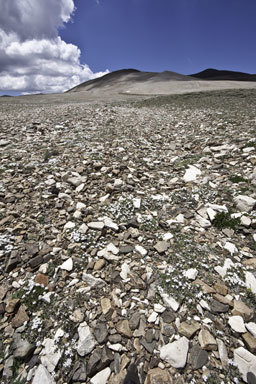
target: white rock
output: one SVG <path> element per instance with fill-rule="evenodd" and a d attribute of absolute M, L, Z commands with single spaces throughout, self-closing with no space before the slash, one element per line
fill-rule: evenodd
<path fill-rule="evenodd" d="M 151 323 L 155 323 L 158 317 L 158 314 L 156 312 L 152 312 L 148 319 L 148 322 Z"/>
<path fill-rule="evenodd" d="M 140 198 L 137 198 L 133 199 L 133 202 L 134 208 L 139 209 L 141 205 L 141 199 Z"/>
<path fill-rule="evenodd" d="M 75 219 L 79 219 L 82 215 L 81 211 L 77 210 L 76 210 L 73 215 L 73 216 Z"/>
<path fill-rule="evenodd" d="M 197 214 L 195 215 L 195 219 L 197 223 L 198 224 L 203 228 L 207 228 L 211 227 L 211 222 L 208 220 Z"/>
<path fill-rule="evenodd" d="M 184 273 L 186 278 L 188 278 L 190 280 L 195 280 L 198 274 L 198 270 L 193 268 L 189 269 Z"/>
<path fill-rule="evenodd" d="M 227 258 L 224 263 L 224 266 L 223 267 L 219 266 L 215 267 L 214 269 L 220 274 L 222 278 L 224 278 L 226 274 L 228 269 L 230 269 L 230 267 L 234 266 L 234 264 L 231 259 Z"/>
<path fill-rule="evenodd" d="M 228 364 L 228 355 L 226 347 L 224 343 L 221 339 L 216 339 L 218 347 L 218 350 L 221 362 L 223 366 L 227 366 Z"/>
<path fill-rule="evenodd" d="M 213 221 L 217 213 L 216 211 L 211 208 L 207 208 L 207 214 L 211 222 Z"/>
<path fill-rule="evenodd" d="M 100 287 L 106 285 L 105 281 L 99 278 L 96 278 L 92 275 L 88 274 L 85 272 L 83 272 L 82 279 L 84 281 L 91 287 Z"/>
<path fill-rule="evenodd" d="M 108 244 L 106 248 L 108 252 L 110 252 L 115 255 L 117 255 L 119 253 L 119 249 L 113 244 L 112 243 Z"/>
<path fill-rule="evenodd" d="M 34 380 L 33 378 L 32 384 L 55 384 L 56 382 L 47 370 L 42 364 L 40 364 L 37 369 L 35 373 Z"/>
<path fill-rule="evenodd" d="M 69 221 L 69 222 L 66 223 L 64 227 L 64 230 L 67 230 L 65 231 L 73 229 L 75 227 L 75 223 Z"/>
<path fill-rule="evenodd" d="M 247 372 L 252 372 L 256 377 L 256 356 L 251 353 L 243 347 L 240 347 L 234 350 L 234 361 L 237 365 L 239 370 L 242 375 L 244 381 L 247 383 Z"/>
<path fill-rule="evenodd" d="M 256 243 L 256 234 L 253 234 L 253 238 Z"/>
<path fill-rule="evenodd" d="M 126 280 L 127 279 L 130 272 L 130 268 L 128 264 L 127 263 L 123 263 L 121 267 L 121 270 L 120 275 L 123 280 Z"/>
<path fill-rule="evenodd" d="M 70 258 L 66 260 L 60 267 L 62 270 L 71 271 L 72 271 L 73 267 L 73 262 L 72 258 Z"/>
<path fill-rule="evenodd" d="M 112 230 L 117 231 L 119 228 L 117 224 L 113 222 L 110 218 L 106 217 L 103 218 L 104 224 L 107 228 L 114 229 Z"/>
<path fill-rule="evenodd" d="M 141 246 L 139 245 L 137 245 L 136 244 L 135 249 L 141 256 L 146 256 L 147 254 L 147 250 Z"/>
<path fill-rule="evenodd" d="M 256 323 L 252 322 L 248 322 L 250 323 L 246 323 L 245 325 L 248 331 L 252 334 L 255 339 L 256 337 Z"/>
<path fill-rule="evenodd" d="M 51 296 L 54 295 L 54 292 L 49 292 L 45 293 L 42 297 L 42 301 L 43 301 L 48 304 L 50 304 L 51 300 Z"/>
<path fill-rule="evenodd" d="M 84 223 L 79 227 L 78 231 L 83 234 L 85 234 L 88 230 L 88 228 L 86 224 Z"/>
<path fill-rule="evenodd" d="M 154 304 L 154 311 L 158 313 L 163 313 L 166 309 L 165 307 L 158 303 Z"/>
<path fill-rule="evenodd" d="M 170 308 L 174 311 L 176 312 L 178 309 L 180 305 L 174 298 L 167 294 L 163 292 L 160 292 L 160 295 L 165 305 Z"/>
<path fill-rule="evenodd" d="M 104 222 L 90 222 L 89 224 L 88 222 L 88 227 L 91 229 L 98 230 L 102 230 L 104 227 Z"/>
<path fill-rule="evenodd" d="M 256 294 L 256 279 L 254 275 L 253 274 L 253 273 L 247 271 L 246 274 L 246 287 L 249 289 L 251 289 L 252 293 Z"/>
<path fill-rule="evenodd" d="M 90 381 L 91 384 L 105 384 L 107 383 L 111 373 L 111 371 L 109 367 L 108 367 L 103 370 L 97 373 Z"/>
<path fill-rule="evenodd" d="M 81 184 L 77 187 L 76 187 L 75 191 L 76 189 L 76 192 L 80 193 L 84 188 L 85 184 L 86 183 L 83 183 Z"/>
<path fill-rule="evenodd" d="M 117 188 L 121 187 L 123 184 L 123 183 L 122 179 L 115 179 L 114 182 L 114 187 Z"/>
<path fill-rule="evenodd" d="M 41 357 L 41 362 L 47 369 L 50 373 L 54 371 L 63 353 L 59 351 L 56 344 L 54 339 L 50 339 L 48 338 L 44 340 L 42 344 L 44 348 L 40 353 Z"/>
<path fill-rule="evenodd" d="M 84 203 L 80 202 L 78 202 L 76 206 L 76 210 L 80 210 L 87 207 L 86 206 Z"/>
<path fill-rule="evenodd" d="M 237 207 L 240 211 L 249 212 L 251 211 L 256 203 L 256 200 L 248 196 L 244 195 L 240 195 L 236 197 L 235 196 L 234 201 Z"/>
<path fill-rule="evenodd" d="M 97 252 L 97 256 L 102 257 L 104 257 L 106 260 L 111 261 L 118 261 L 119 259 L 119 257 L 115 255 L 111 252 L 106 249 L 108 248 L 104 248 L 104 249 Z"/>
<path fill-rule="evenodd" d="M 189 182 L 195 181 L 197 178 L 197 177 L 201 175 L 201 170 L 196 167 L 191 165 L 190 164 L 188 169 L 187 169 L 183 178 L 186 183 Z"/>
<path fill-rule="evenodd" d="M 209 305 L 205 300 L 201 299 L 199 303 L 202 308 L 206 310 L 211 311 L 211 309 L 210 309 Z"/>
<path fill-rule="evenodd" d="M 228 210 L 227 208 L 224 204 L 223 206 L 221 205 L 214 204 L 208 203 L 207 202 L 206 207 L 208 207 L 215 211 L 220 212 L 226 212 L 227 214 Z"/>
<path fill-rule="evenodd" d="M 96 341 L 90 330 L 90 329 L 86 322 L 84 322 L 79 325 L 78 330 L 79 338 L 77 346 L 77 351 L 79 355 L 83 357 L 88 354 L 94 349 L 96 345 Z"/>
<path fill-rule="evenodd" d="M 168 241 L 174 237 L 172 233 L 165 233 L 162 238 L 163 238 L 164 241 Z"/>
<path fill-rule="evenodd" d="M 246 331 L 246 330 L 243 318 L 240 316 L 233 316 L 229 318 L 228 322 L 232 329 L 236 332 L 241 333 L 245 333 Z"/>
<path fill-rule="evenodd" d="M 165 361 L 169 363 L 172 367 L 177 368 L 182 368 L 186 365 L 187 357 L 189 346 L 189 340 L 185 337 L 181 337 L 179 340 L 175 341 L 164 346 L 160 349 L 160 358 Z"/>
<path fill-rule="evenodd" d="M 242 225 L 246 227 L 250 227 L 251 223 L 251 219 L 247 216 L 242 216 L 240 220 L 241 224 Z"/>
<path fill-rule="evenodd" d="M 115 344 L 112 344 L 108 345 L 108 348 L 116 352 L 124 351 L 128 351 L 127 350 L 124 346 L 119 343 Z"/>
<path fill-rule="evenodd" d="M 238 252 L 238 250 L 234 244 L 230 242 L 226 242 L 224 246 L 224 250 L 225 249 L 229 251 L 232 256 L 233 254 Z"/>

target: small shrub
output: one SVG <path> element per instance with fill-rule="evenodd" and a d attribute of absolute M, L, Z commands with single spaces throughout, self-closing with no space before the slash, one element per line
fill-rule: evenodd
<path fill-rule="evenodd" d="M 215 217 L 213 221 L 213 225 L 217 228 L 219 229 L 230 228 L 234 230 L 236 230 L 240 222 L 240 219 L 238 218 L 231 218 L 231 216 L 229 212 L 228 213 L 224 212 L 218 212 Z"/>

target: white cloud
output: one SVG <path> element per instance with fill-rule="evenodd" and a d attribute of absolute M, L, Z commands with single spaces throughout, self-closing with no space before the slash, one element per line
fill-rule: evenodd
<path fill-rule="evenodd" d="M 78 47 L 72 44 L 68 44 L 58 36 L 58 29 L 70 20 L 75 9 L 73 0 L 0 0 L 0 90 L 13 90 L 23 92 L 62 92 L 84 81 L 101 76 L 109 71 L 93 73 L 89 67 L 80 63 L 80 57 L 81 53 Z"/>

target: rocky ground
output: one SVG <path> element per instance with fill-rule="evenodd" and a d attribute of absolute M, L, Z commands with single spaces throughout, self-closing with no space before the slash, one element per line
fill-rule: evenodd
<path fill-rule="evenodd" d="M 0 103 L 0 271 L 0 367 L 1 383 L 61 384 L 66 383 L 121 384 L 132 362 L 138 368 L 138 377 L 133 379 L 136 384 L 229 383 L 256 383 L 256 164 L 256 90 L 227 91 L 155 98 L 143 101 L 98 104 L 70 103 L 54 105 L 19 104 L 13 99 Z"/>

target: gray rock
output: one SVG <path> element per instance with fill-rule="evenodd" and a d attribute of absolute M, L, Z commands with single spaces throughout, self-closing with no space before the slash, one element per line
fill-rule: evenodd
<path fill-rule="evenodd" d="M 193 370 L 196 370 L 201 368 L 208 363 L 208 354 L 205 350 L 201 349 L 199 345 L 194 345 L 190 351 L 190 362 Z"/>
<path fill-rule="evenodd" d="M 154 246 L 154 247 L 159 254 L 161 254 L 167 251 L 170 246 L 170 244 L 166 241 L 158 241 Z"/>
<path fill-rule="evenodd" d="M 86 365 L 84 363 L 80 363 L 78 369 L 76 369 L 72 377 L 73 382 L 85 382 L 87 377 Z"/>
<path fill-rule="evenodd" d="M 240 211 L 247 212 L 251 212 L 254 207 L 256 203 L 256 200 L 248 196 L 244 195 L 239 195 L 233 199 L 237 207 Z"/>
<path fill-rule="evenodd" d="M 107 339 L 108 335 L 108 332 L 107 327 L 105 323 L 98 323 L 94 329 L 94 331 L 93 333 L 98 343 L 100 344 L 104 343 Z"/>
<path fill-rule="evenodd" d="M 56 383 L 52 376 L 50 374 L 45 367 L 41 364 L 37 369 L 35 373 L 34 380 L 33 378 L 32 384 L 54 384 Z"/>
<path fill-rule="evenodd" d="M 229 305 L 221 303 L 220 302 L 216 300 L 212 300 L 211 304 L 210 305 L 211 312 L 215 314 L 228 312 L 229 310 Z"/>
<path fill-rule="evenodd" d="M 189 342 L 187 338 L 183 337 L 178 340 L 168 344 L 164 346 L 160 349 L 160 358 L 165 361 L 169 363 L 172 367 L 177 368 L 184 368 L 186 364 L 188 351 L 189 347 Z"/>
<path fill-rule="evenodd" d="M 140 340 L 140 344 L 151 354 L 152 354 L 154 350 L 156 345 L 156 341 L 151 342 L 147 342 L 147 340 L 143 338 L 141 339 Z"/>
<path fill-rule="evenodd" d="M 88 354 L 92 352 L 96 345 L 96 341 L 90 330 L 90 329 L 86 322 L 82 322 L 84 323 L 81 323 L 78 329 L 79 338 L 77 347 L 77 351 L 79 355 L 83 357 Z"/>
<path fill-rule="evenodd" d="M 88 274 L 85 272 L 83 272 L 82 279 L 84 281 L 91 287 L 93 288 L 97 287 L 101 287 L 107 284 L 106 283 L 106 282 L 99 278 L 96 278 L 92 275 Z"/>
<path fill-rule="evenodd" d="M 140 313 L 138 312 L 134 312 L 129 321 L 129 325 L 132 330 L 134 330 L 138 328 L 140 320 Z"/>
<path fill-rule="evenodd" d="M 28 340 L 23 340 L 19 334 L 18 335 L 14 337 L 14 344 L 13 346 L 14 350 L 14 354 L 13 352 L 14 357 L 20 359 L 24 360 L 28 358 L 31 355 L 35 348 L 35 346 L 27 341 Z"/>

